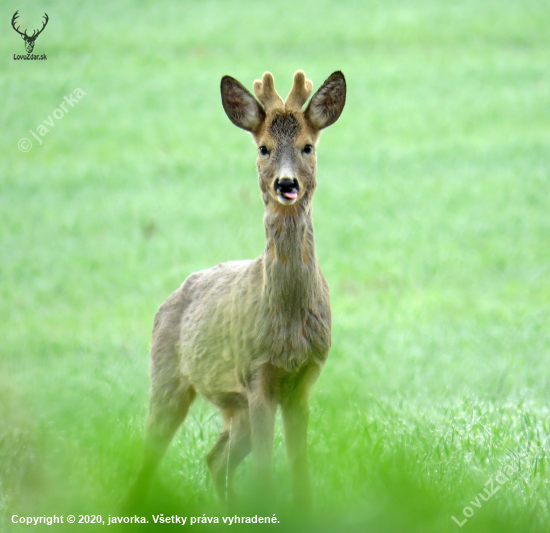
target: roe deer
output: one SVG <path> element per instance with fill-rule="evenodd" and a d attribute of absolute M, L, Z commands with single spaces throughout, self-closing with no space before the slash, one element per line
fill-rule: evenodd
<path fill-rule="evenodd" d="M 295 500 L 308 508 L 312 502 L 307 463 L 308 394 L 327 357 L 331 341 L 331 318 L 328 286 L 316 258 L 312 217 L 312 198 L 316 185 L 316 159 L 315 146 L 320 130 L 334 123 L 343 111 L 346 94 L 345 78 L 341 72 L 334 72 L 317 91 L 303 112 L 302 108 L 312 91 L 312 84 L 300 70 L 294 74 L 293 86 L 284 103 L 275 90 L 273 76 L 268 71 L 253 85 L 260 103 L 234 78 L 225 75 L 221 81 L 221 93 L 224 110 L 233 124 L 251 133 L 258 148 L 257 166 L 264 207 L 265 249 L 258 259 L 223 263 L 209 269 L 194 273 L 162 304 L 155 318 L 151 347 L 151 381 L 150 406 L 146 424 L 144 463 L 130 494 L 130 500 L 142 495 L 174 434 L 184 419 L 197 392 L 217 406 L 223 417 L 221 434 L 206 458 L 216 492 L 222 501 L 232 498 L 232 477 L 237 466 L 251 451 L 258 478 L 267 490 L 270 484 L 275 415 L 278 404 L 282 409 L 284 432 Z"/>

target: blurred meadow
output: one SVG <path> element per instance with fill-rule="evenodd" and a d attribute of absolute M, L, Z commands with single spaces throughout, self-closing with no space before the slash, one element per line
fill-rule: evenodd
<path fill-rule="evenodd" d="M 255 149 L 248 134 L 232 126 L 220 105 L 220 77 L 230 73 L 247 87 L 266 70 L 273 71 L 279 93 L 287 95 L 294 71 L 302 68 L 317 87 L 334 70 L 343 70 L 348 84 L 347 104 L 339 121 L 322 134 L 318 149 L 318 186 L 314 201 L 317 254 L 331 289 L 334 347 L 311 397 L 310 462 L 315 497 L 313 517 L 303 522 L 288 508 L 289 476 L 279 419 L 275 447 L 278 525 L 271 530 L 406 532 L 547 532 L 550 528 L 549 440 L 550 306 L 550 4 L 542 0 L 429 0 L 258 2 L 120 0 L 78 2 L 11 0 L 0 4 L 0 354 L 0 531 L 22 531 L 25 526 L 12 524 L 12 515 L 121 515 L 117 507 L 138 467 L 148 398 L 148 347 L 155 310 L 189 273 L 224 261 L 257 257 L 264 247 L 263 213 L 255 167 Z M 199 399 L 164 457 L 145 514 L 225 516 L 216 500 L 204 459 L 219 432 L 218 412 Z M 34 54 L 48 54 L 45 61 L 13 60 L 25 47 L 9 23 L 18 9 L 22 28 L 39 28 L 45 11 L 50 22 L 36 41 Z M 31 135 L 77 87 L 86 94 L 38 141 Z M 508 464 L 518 467 L 493 496 L 475 499 Z M 250 457 L 240 468 L 236 488 L 245 494 L 252 467 Z M 64 525 L 50 531 L 96 531 L 105 527 Z M 17 148 L 21 137 L 33 142 L 28 153 Z"/>

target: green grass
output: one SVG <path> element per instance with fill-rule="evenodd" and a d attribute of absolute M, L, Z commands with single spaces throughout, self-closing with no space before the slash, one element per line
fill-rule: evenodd
<path fill-rule="evenodd" d="M 125 0 L 114 3 L 85 1 L 77 5 L 54 1 L 0 6 L 4 30 L 0 36 L 0 92 L 4 101 L 0 122 L 0 531 L 23 530 L 9 523 L 12 515 L 117 514 L 117 506 L 138 466 L 148 390 L 148 345 L 155 310 L 189 273 L 223 261 L 256 257 L 263 250 L 262 208 L 254 166 L 255 152 L 250 139 L 227 120 L 219 99 L 219 78 L 228 73 L 248 86 L 266 70 L 273 71 L 280 93 L 287 93 L 294 70 L 303 69 L 317 87 L 333 70 L 342 69 L 348 81 L 348 100 L 340 121 L 322 135 L 318 151 L 318 188 L 314 199 L 317 251 L 332 292 L 333 347 L 311 401 L 310 458 L 315 494 L 314 519 L 298 526 L 303 531 L 360 530 L 382 532 L 544 532 L 550 527 L 549 445 L 550 291 L 550 73 L 549 4 L 535 0 L 441 2 L 436 0 L 345 2 L 154 2 Z M 162 463 L 149 508 L 167 514 L 221 516 L 203 460 L 220 427 L 214 409 L 199 400 Z M 23 54 L 23 42 L 7 24 L 18 8 L 24 25 L 39 27 L 43 10 L 51 20 L 36 42 L 35 54 L 47 53 L 48 61 L 13 61 L 13 54 Z M 289 482 L 279 421 L 274 451 L 281 526 L 287 528 L 297 518 L 286 510 Z M 41 147 L 30 134 L 77 87 L 87 94 L 43 138 Z M 469 503 L 514 456 L 519 470 L 479 509 Z M 245 493 L 252 472 L 249 459 L 238 475 L 238 488 Z M 463 520 L 466 505 L 476 512 L 461 529 L 450 516 Z M 34 142 L 26 154 L 16 146 L 23 136 Z"/>

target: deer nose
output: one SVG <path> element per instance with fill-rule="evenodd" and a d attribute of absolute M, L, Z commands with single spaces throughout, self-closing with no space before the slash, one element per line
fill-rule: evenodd
<path fill-rule="evenodd" d="M 298 189 L 298 181 L 296 178 L 290 179 L 292 178 L 283 178 L 281 179 L 276 179 L 275 182 L 275 188 L 278 189 L 285 191 L 286 190 L 294 189 Z"/>

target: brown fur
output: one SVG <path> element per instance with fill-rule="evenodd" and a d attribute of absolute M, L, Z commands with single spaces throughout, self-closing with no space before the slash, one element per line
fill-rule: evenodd
<path fill-rule="evenodd" d="M 331 319 L 328 286 L 316 258 L 311 200 L 316 186 L 316 150 L 306 153 L 306 145 L 314 146 L 320 130 L 335 121 L 342 111 L 345 99 L 345 80 L 339 71 L 330 77 L 313 97 L 305 113 L 300 108 L 311 92 L 311 82 L 298 72 L 288 100 L 289 110 L 275 91 L 272 76 L 266 72 L 262 82 L 255 82 L 255 90 L 263 106 L 237 81 L 229 77 L 222 78 L 222 100 L 226 113 L 234 124 L 252 133 L 258 147 L 266 147 L 270 154 L 258 154 L 259 183 L 265 207 L 264 222 L 266 241 L 265 251 L 255 260 L 229 262 L 190 275 L 160 308 L 155 319 L 151 349 L 151 399 L 146 431 L 144 464 L 131 494 L 134 498 L 143 492 L 155 468 L 198 392 L 220 408 L 223 420 L 221 436 L 206 458 L 218 495 L 223 501 L 231 487 L 231 477 L 238 464 L 251 451 L 262 481 L 269 486 L 275 410 L 281 404 L 288 453 L 296 498 L 306 506 L 311 502 L 307 465 L 307 426 L 309 390 L 319 374 L 329 351 Z M 297 200 L 289 205 L 280 202 L 275 185 L 282 179 L 296 179 L 299 187 Z"/>

